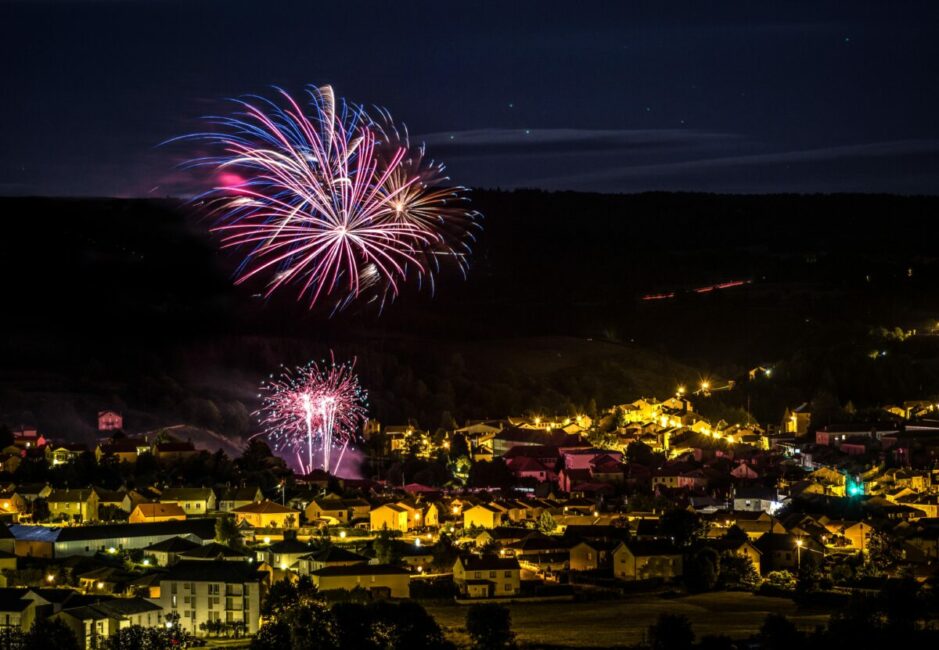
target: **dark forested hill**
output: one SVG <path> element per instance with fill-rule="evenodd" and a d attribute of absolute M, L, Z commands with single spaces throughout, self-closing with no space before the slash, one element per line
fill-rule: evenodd
<path fill-rule="evenodd" d="M 40 420 L 71 435 L 85 432 L 94 409 L 107 403 L 121 406 L 142 426 L 183 416 L 237 434 L 248 425 L 222 415 L 235 401 L 249 403 L 258 378 L 280 363 L 297 363 L 332 348 L 359 357 L 360 371 L 373 396 L 373 413 L 386 422 L 415 416 L 427 427 L 451 417 L 494 416 L 521 409 L 579 409 L 671 389 L 677 381 L 695 381 L 701 376 L 735 377 L 761 363 L 780 368 L 773 384 L 752 386 L 751 409 L 762 419 L 776 418 L 782 405 L 822 393 L 859 406 L 939 392 L 934 337 L 922 335 L 900 342 L 875 328 L 927 331 L 939 318 L 939 259 L 935 254 L 939 198 L 876 196 L 734 196 L 679 194 L 602 195 L 484 190 L 474 192 L 474 203 L 486 216 L 468 280 L 442 275 L 435 297 L 412 291 L 381 313 L 353 309 L 333 318 L 307 309 L 287 293 L 264 302 L 253 287 L 233 287 L 230 280 L 235 258 L 218 253 L 204 222 L 176 202 L 128 200 L 1 199 L 5 235 L 0 240 L 0 303 L 4 315 L 0 348 L 0 421 Z M 740 392 L 720 398 L 729 409 L 746 404 Z"/>

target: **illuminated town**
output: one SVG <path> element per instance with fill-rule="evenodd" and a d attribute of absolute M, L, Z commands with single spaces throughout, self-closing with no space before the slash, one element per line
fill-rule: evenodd
<path fill-rule="evenodd" d="M 426 1 L 317 3 L 282 0 L 1 0 L 5 99 L 0 105 L 0 595 L 0 650 L 608 650 L 924 650 L 939 647 L 939 17 L 935 1 L 699 2 Z"/>

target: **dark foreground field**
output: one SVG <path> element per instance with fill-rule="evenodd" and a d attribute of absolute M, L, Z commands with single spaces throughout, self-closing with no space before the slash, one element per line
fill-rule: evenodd
<path fill-rule="evenodd" d="M 513 627 L 521 644 L 530 647 L 552 646 L 586 648 L 598 648 L 630 646 L 641 642 L 648 627 L 663 613 L 682 614 L 691 621 L 697 638 L 719 634 L 739 639 L 757 632 L 768 613 L 783 613 L 801 629 L 808 631 L 827 622 L 828 615 L 814 613 L 808 614 L 798 612 L 795 604 L 789 599 L 760 596 L 747 593 L 721 592 L 665 600 L 653 595 L 638 595 L 619 600 L 581 603 L 510 604 Z M 467 607 L 446 605 L 427 607 L 451 640 L 464 647 L 469 643 L 464 628 Z"/>

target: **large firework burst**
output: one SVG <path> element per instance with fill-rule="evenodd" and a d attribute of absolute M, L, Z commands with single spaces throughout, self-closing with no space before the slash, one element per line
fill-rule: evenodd
<path fill-rule="evenodd" d="M 340 310 L 359 298 L 384 301 L 397 295 L 408 279 L 432 282 L 442 259 L 452 259 L 463 272 L 478 214 L 468 209 L 463 188 L 450 186 L 442 165 L 425 161 L 423 147 L 412 148 L 404 129 L 396 127 L 387 112 L 376 108 L 377 122 L 361 107 L 336 98 L 331 87 L 308 87 L 306 110 L 286 92 L 278 90 L 277 101 L 254 96 L 236 100 L 240 109 L 234 116 L 209 118 L 216 131 L 191 135 L 221 150 L 219 154 L 192 162 L 214 168 L 221 182 L 204 195 L 217 218 L 216 230 L 224 247 L 243 249 L 245 257 L 238 271 L 237 283 L 264 276 L 268 295 L 286 285 L 298 287 L 298 298 L 308 300 L 311 307 L 325 300 Z"/>
<path fill-rule="evenodd" d="M 263 429 L 259 435 L 267 436 L 275 450 L 288 452 L 296 461 L 300 472 L 307 473 L 318 467 L 335 474 L 339 468 L 347 446 L 354 441 L 366 419 L 367 407 L 367 392 L 360 386 L 354 370 L 355 361 L 337 364 L 331 354 L 329 361 L 312 362 L 295 369 L 284 369 L 279 376 L 272 376 L 262 384 L 260 397 L 263 403 L 257 413 Z M 336 451 L 339 456 L 332 462 Z"/>

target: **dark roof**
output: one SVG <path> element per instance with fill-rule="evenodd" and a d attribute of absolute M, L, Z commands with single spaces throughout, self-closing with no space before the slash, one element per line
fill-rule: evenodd
<path fill-rule="evenodd" d="M 200 546 L 200 545 L 187 539 L 177 536 L 151 545 L 142 550 L 146 552 L 162 552 L 177 553 L 191 550 Z"/>
<path fill-rule="evenodd" d="M 775 551 L 795 551 L 797 547 L 796 541 L 796 537 L 787 533 L 771 533 L 767 532 L 762 535 L 753 545 L 763 553 Z"/>
<path fill-rule="evenodd" d="M 308 557 L 314 561 L 327 563 L 338 562 L 367 562 L 368 558 L 343 548 L 332 545 L 318 552 L 310 554 Z"/>
<path fill-rule="evenodd" d="M 568 525 L 565 529 L 563 536 L 566 539 L 589 540 L 626 540 L 629 536 L 629 530 L 626 526 L 621 527 L 609 525 Z"/>
<path fill-rule="evenodd" d="M 479 534 L 487 533 L 493 540 L 518 539 L 522 539 L 531 532 L 531 529 L 516 527 L 506 527 L 501 526 L 490 529 L 486 529 Z"/>
<path fill-rule="evenodd" d="M 408 571 L 400 567 L 392 565 L 380 565 L 354 564 L 356 565 L 333 566 L 325 567 L 311 572 L 311 575 L 324 577 L 331 576 L 378 575 L 409 575 Z"/>
<path fill-rule="evenodd" d="M 185 558 L 196 558 L 200 559 L 217 558 L 246 558 L 251 556 L 235 550 L 229 547 L 215 542 L 196 547 L 180 553 L 180 557 Z"/>
<path fill-rule="evenodd" d="M 216 582 L 239 583 L 260 581 L 263 577 L 264 572 L 259 571 L 253 563 L 244 562 L 218 561 L 182 560 L 171 568 L 167 573 L 160 578 L 160 582 L 171 581 L 202 582 Z"/>
<path fill-rule="evenodd" d="M 258 486 L 248 487 L 228 488 L 224 489 L 219 492 L 219 500 L 234 501 L 253 501 L 257 496 L 259 490 Z"/>
<path fill-rule="evenodd" d="M 526 446 L 514 446 L 506 452 L 504 458 L 509 459 L 520 457 L 524 457 L 536 459 L 548 458 L 552 458 L 556 459 L 560 458 L 559 447 L 552 445 L 530 445 Z"/>
<path fill-rule="evenodd" d="M 83 502 L 88 500 L 92 493 L 92 489 L 73 489 L 69 490 L 63 489 L 54 489 L 45 501 L 49 502 Z"/>
<path fill-rule="evenodd" d="M 734 496 L 738 499 L 755 499 L 776 501 L 780 499 L 776 488 L 758 487 L 749 486 L 737 488 Z"/>
<path fill-rule="evenodd" d="M 94 607 L 117 618 L 129 615 L 152 611 L 161 611 L 162 607 L 150 601 L 143 598 L 136 597 L 134 598 L 118 598 L 102 602 L 92 607 Z"/>
<path fill-rule="evenodd" d="M 184 487 L 182 488 L 167 488 L 160 493 L 160 501 L 169 501 L 176 500 L 189 501 L 208 500 L 215 496 L 212 488 L 200 487 L 189 488 Z"/>
<path fill-rule="evenodd" d="M 461 556 L 460 559 L 466 571 L 513 570 L 518 570 L 520 567 L 518 561 L 514 558 L 503 558 L 492 556 L 479 557 L 471 556 Z"/>
<path fill-rule="evenodd" d="M 268 500 L 260 502 L 248 504 L 235 509 L 234 512 L 239 513 L 266 514 L 296 514 L 295 510 Z"/>
<path fill-rule="evenodd" d="M 309 553 L 311 549 L 308 545 L 295 539 L 284 539 L 284 540 L 276 542 L 270 545 L 267 550 L 273 553 L 284 554 Z"/>
<path fill-rule="evenodd" d="M 120 524 L 66 527 L 59 530 L 55 541 L 60 542 L 118 538 L 125 537 L 138 537 L 162 535 L 179 535 L 190 534 L 203 539 L 215 539 L 215 521 L 211 519 L 189 519 L 161 522 L 151 522 L 132 524 Z"/>
<path fill-rule="evenodd" d="M 22 612 L 33 602 L 24 598 L 28 590 L 24 588 L 0 588 L 0 612 Z"/>
<path fill-rule="evenodd" d="M 634 540 L 623 543 L 634 556 L 641 556 L 639 557 L 662 555 L 681 555 L 682 551 L 670 542 L 665 540 L 650 540 L 646 541 Z"/>

